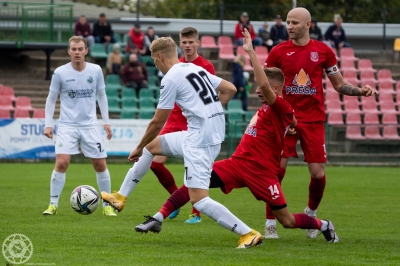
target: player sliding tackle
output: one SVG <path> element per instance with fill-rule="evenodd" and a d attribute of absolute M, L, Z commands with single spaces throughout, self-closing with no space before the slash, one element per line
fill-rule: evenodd
<path fill-rule="evenodd" d="M 288 209 L 277 175 L 279 168 L 284 136 L 288 129 L 296 125 L 293 108 L 282 97 L 282 89 L 284 82 L 284 76 L 281 70 L 277 68 L 263 69 L 257 59 L 249 32 L 245 29 L 243 47 L 249 55 L 254 69 L 255 80 L 259 84 L 256 92 L 263 105 L 253 117 L 244 134 L 239 145 L 231 158 L 215 162 L 211 173 L 210 188 L 220 187 L 223 192 L 227 194 L 234 188 L 248 187 L 257 200 L 261 200 L 269 204 L 277 220 L 286 228 L 316 229 L 321 231 L 327 242 L 340 242 L 331 221 L 321 220 L 303 213 L 291 214 Z M 174 192 L 161 208 L 153 217 L 148 216 L 144 223 L 135 227 L 138 232 L 160 232 L 162 222 L 170 213 L 186 204 L 189 200 L 189 190 L 184 184 L 180 189 Z"/>
<path fill-rule="evenodd" d="M 131 162 L 136 162 L 128 172 L 120 189 L 117 193 L 109 194 L 102 191 L 102 198 L 120 211 L 124 208 L 126 198 L 132 191 L 150 168 L 154 155 L 160 155 L 180 157 L 184 157 L 185 173 L 184 182 L 187 188 L 191 202 L 197 210 L 215 220 L 222 226 L 236 233 L 241 235 L 238 248 L 248 248 L 262 243 L 262 235 L 249 227 L 234 215 L 225 207 L 208 196 L 211 170 L 215 159 L 220 151 L 220 147 L 225 135 L 225 120 L 222 106 L 226 105 L 236 92 L 235 86 L 231 83 L 209 73 L 203 68 L 190 63 L 182 63 L 178 60 L 176 43 L 170 38 L 159 38 L 153 42 L 150 48 L 152 57 L 158 69 L 165 75 L 161 82 L 160 93 L 160 99 L 154 117 L 150 122 L 142 139 L 135 150 L 131 152 L 128 158 Z M 188 122 L 188 130 L 157 136 L 170 115 L 175 102 L 180 106 Z M 160 222 L 150 216 L 145 224 L 152 227 L 154 232 L 161 231 Z"/>

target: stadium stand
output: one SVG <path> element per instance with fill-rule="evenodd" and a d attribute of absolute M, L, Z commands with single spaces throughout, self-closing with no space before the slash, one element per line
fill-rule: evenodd
<path fill-rule="evenodd" d="M 208 48 L 213 49 L 218 48 L 218 47 L 213 36 L 202 36 L 200 40 L 201 42 L 200 41 L 201 45 L 200 43 L 201 48 Z"/>
<path fill-rule="evenodd" d="M 9 110 L 4 109 L 0 109 L 0 118 L 3 119 L 7 119 L 11 118 L 11 115 Z"/>
<path fill-rule="evenodd" d="M 367 125 L 365 128 L 365 138 L 371 140 L 382 140 L 383 138 L 381 134 L 380 133 L 379 126 L 377 125 Z"/>
<path fill-rule="evenodd" d="M 373 62 L 369 59 L 359 59 L 358 64 L 358 71 L 361 72 L 367 70 L 374 71 L 372 72 L 377 72 L 377 70 L 373 68 L 372 63 Z"/>
<path fill-rule="evenodd" d="M 396 82 L 392 77 L 392 73 L 390 69 L 380 69 L 378 72 L 378 81 L 380 82 L 385 81 L 392 82 L 392 84 L 395 84 Z"/>
<path fill-rule="evenodd" d="M 233 44 L 232 40 L 230 36 L 219 36 L 218 39 L 218 45 L 220 49 L 223 46 L 229 46 L 233 48 L 234 45 Z"/>
<path fill-rule="evenodd" d="M 371 125 L 373 125 L 380 124 L 378 114 L 376 113 L 366 113 L 364 117 L 364 124 Z"/>
<path fill-rule="evenodd" d="M 340 68 L 339 68 L 342 73 L 344 72 L 344 73 L 348 71 L 355 71 L 356 73 L 355 61 L 350 59 L 342 59 L 340 63 Z"/>
<path fill-rule="evenodd" d="M 346 117 L 346 124 L 349 125 L 360 125 L 362 124 L 361 120 L 361 116 L 360 113 L 348 113 Z"/>
<path fill-rule="evenodd" d="M 90 51 L 90 55 L 92 58 L 99 59 L 106 59 L 108 56 L 105 50 L 105 45 L 101 43 L 94 43 L 91 50 Z"/>
<path fill-rule="evenodd" d="M 384 113 L 382 116 L 382 124 L 386 125 L 393 124 L 391 125 L 396 125 L 398 124 L 397 115 L 394 113 Z"/>
<path fill-rule="evenodd" d="M 45 118 L 45 109 L 41 108 L 39 109 L 34 109 L 33 114 L 33 116 L 31 117 L 36 118 Z"/>
<path fill-rule="evenodd" d="M 16 109 L 24 109 L 29 111 L 33 111 L 33 109 L 31 103 L 31 99 L 29 97 L 25 96 L 20 96 L 16 98 L 15 103 Z"/>
<path fill-rule="evenodd" d="M 0 84 L 0 97 L 2 98 L 6 97 L 11 99 L 11 101 L 15 101 L 15 99 L 14 88 L 13 88 L 9 86 L 5 86 Z"/>
<path fill-rule="evenodd" d="M 341 61 L 346 60 L 350 60 L 357 61 L 360 59 L 357 57 L 355 57 L 354 53 L 354 49 L 350 47 L 345 47 L 341 49 L 340 54 L 340 59 Z"/>
<path fill-rule="evenodd" d="M 5 97 L 1 97 L 0 100 L 0 109 L 2 110 L 6 110 L 10 111 L 15 109 L 14 108 L 12 104 L 12 100 L 9 98 Z"/>
<path fill-rule="evenodd" d="M 14 112 L 14 116 L 12 117 L 17 118 L 30 118 L 30 111 L 27 109 L 21 108 L 23 109 L 16 107 L 18 108 L 15 108 Z"/>
<path fill-rule="evenodd" d="M 397 126 L 389 125 L 383 127 L 383 138 L 389 140 L 395 140 L 399 141 L 400 139 L 400 137 L 398 133 L 398 128 Z"/>
<path fill-rule="evenodd" d="M 342 112 L 330 112 L 328 118 L 327 123 L 330 125 L 343 125 L 343 119 Z"/>
<path fill-rule="evenodd" d="M 379 113 L 377 106 L 378 108 L 378 106 L 376 102 L 374 101 L 366 101 L 368 102 L 363 102 L 362 105 L 363 113 Z"/>

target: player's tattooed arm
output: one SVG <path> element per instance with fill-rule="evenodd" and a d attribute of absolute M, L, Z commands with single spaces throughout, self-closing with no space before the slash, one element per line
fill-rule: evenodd
<path fill-rule="evenodd" d="M 339 88 L 339 92 L 346 95 L 355 96 L 362 96 L 361 89 L 350 84 L 346 83 Z"/>

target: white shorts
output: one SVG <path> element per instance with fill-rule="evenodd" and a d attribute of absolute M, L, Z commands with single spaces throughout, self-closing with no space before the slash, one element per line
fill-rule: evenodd
<path fill-rule="evenodd" d="M 187 132 L 185 131 L 170 133 L 160 136 L 160 141 L 163 155 L 181 158 L 183 157 L 185 169 L 184 178 L 184 183 L 186 187 L 191 188 L 209 189 L 209 181 L 211 176 L 212 168 L 215 159 L 220 152 L 221 144 L 206 146 L 208 147 L 194 147 L 186 145 L 186 140 Z"/>
<path fill-rule="evenodd" d="M 103 140 L 100 127 L 96 126 L 96 127 L 81 128 L 63 127 L 58 127 L 55 143 L 55 154 L 79 154 L 79 145 L 85 157 L 98 159 L 107 157 Z"/>

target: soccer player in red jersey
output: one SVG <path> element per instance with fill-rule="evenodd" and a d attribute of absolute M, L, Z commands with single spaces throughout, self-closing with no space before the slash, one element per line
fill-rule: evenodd
<path fill-rule="evenodd" d="M 298 122 L 296 128 L 285 136 L 284 146 L 278 178 L 282 180 L 285 174 L 289 156 L 297 157 L 296 146 L 297 141 L 300 140 L 301 147 L 304 153 L 304 161 L 308 163 L 308 167 L 311 177 L 309 188 L 309 198 L 305 213 L 316 218 L 316 211 L 321 201 L 326 183 L 325 170 L 326 155 L 324 123 L 326 119 L 322 81 L 324 71 L 335 89 L 339 93 L 352 96 L 371 96 L 378 93 L 368 85 L 358 88 L 346 82 L 339 71 L 335 55 L 330 47 L 319 41 L 310 39 L 309 30 L 311 23 L 311 17 L 309 11 L 304 8 L 294 8 L 287 14 L 287 28 L 290 39 L 272 49 L 265 63 L 265 67 L 279 67 L 285 75 L 285 82 L 283 90 L 283 98 L 289 102 L 295 111 L 296 118 Z M 274 216 L 267 206 L 266 234 L 271 233 L 272 238 L 277 238 Z M 319 231 L 313 230 L 307 230 L 307 236 L 311 238 L 317 237 Z"/>
<path fill-rule="evenodd" d="M 198 54 L 197 50 L 200 44 L 197 29 L 190 27 L 186 27 L 181 30 L 180 35 L 180 46 L 183 51 L 184 56 L 178 59 L 182 62 L 191 63 L 200 66 L 207 70 L 211 74 L 215 75 L 215 70 L 213 64 Z M 155 156 L 151 165 L 151 169 L 157 177 L 159 181 L 167 191 L 171 194 L 178 189 L 172 174 L 164 165 L 167 159 L 167 156 Z M 187 130 L 187 119 L 183 116 L 182 111 L 176 103 L 167 121 L 159 135 L 163 135 L 168 133 Z M 200 213 L 193 207 L 192 213 L 187 221 L 184 222 L 187 224 L 195 224 L 201 222 L 201 217 Z M 170 216 L 171 220 L 179 214 L 179 209 Z"/>
<path fill-rule="evenodd" d="M 289 211 L 277 176 L 279 168 L 284 137 L 289 127 L 296 124 L 293 107 L 281 97 L 284 78 L 282 71 L 277 68 L 262 69 L 253 50 L 250 33 L 245 29 L 244 36 L 244 48 L 249 54 L 254 67 L 254 73 L 258 86 L 256 92 L 263 105 L 254 116 L 248 126 L 234 154 L 228 159 L 214 162 L 210 185 L 211 189 L 219 186 L 226 195 L 234 188 L 248 187 L 257 200 L 261 200 L 269 204 L 278 221 L 286 228 L 316 229 L 321 231 L 328 242 L 339 242 L 339 238 L 335 232 L 332 222 L 315 218 L 302 213 L 292 215 Z M 189 199 L 188 189 L 183 185 L 180 189 L 174 192 L 164 204 L 158 213 L 152 217 L 146 216 L 147 220 L 142 224 L 136 226 L 136 231 L 146 232 L 150 231 L 160 233 L 162 222 L 171 212 L 187 203 Z"/>

